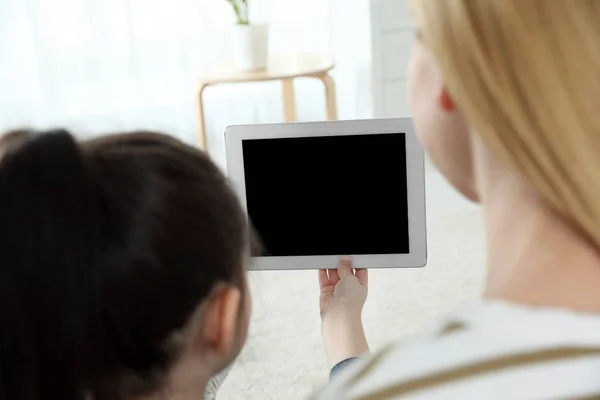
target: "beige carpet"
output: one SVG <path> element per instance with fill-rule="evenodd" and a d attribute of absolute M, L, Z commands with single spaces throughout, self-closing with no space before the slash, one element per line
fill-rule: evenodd
<path fill-rule="evenodd" d="M 416 331 L 442 311 L 447 310 L 466 298 L 475 296 L 480 292 L 484 275 L 484 261 L 482 228 L 478 209 L 464 201 L 451 190 L 437 173 L 430 172 L 427 177 L 428 227 L 428 245 L 429 263 L 427 267 L 417 270 L 370 270 L 370 293 L 364 313 L 366 332 L 372 349 L 376 349 L 390 342 L 399 340 Z M 251 287 L 254 300 L 254 309 L 249 341 L 217 396 L 217 400 L 287 400 L 304 399 L 327 381 L 328 371 L 321 343 L 318 304 L 317 271 L 287 272 L 250 272 Z"/>

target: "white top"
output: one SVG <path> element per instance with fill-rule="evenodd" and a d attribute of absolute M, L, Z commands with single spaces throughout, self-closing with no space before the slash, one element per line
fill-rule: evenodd
<path fill-rule="evenodd" d="M 600 398 L 600 315 L 576 313 L 558 309 L 530 308 L 507 303 L 478 301 L 461 307 L 440 320 L 431 330 L 409 341 L 388 348 L 370 358 L 350 366 L 337 377 L 316 399 L 320 400 L 447 399 L 549 399 Z"/>

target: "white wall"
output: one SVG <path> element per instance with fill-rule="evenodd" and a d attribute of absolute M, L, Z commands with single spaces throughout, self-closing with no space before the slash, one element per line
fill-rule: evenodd
<path fill-rule="evenodd" d="M 371 27 L 370 18 L 371 12 L 369 0 L 332 0 L 331 25 L 331 35 L 333 55 L 336 63 L 335 76 L 338 88 L 339 119 L 353 119 L 370 118 L 374 117 L 373 102 L 373 84 L 372 79 L 373 65 L 371 39 Z"/>
<path fill-rule="evenodd" d="M 110 131 L 144 128 L 164 130 L 192 143 L 196 142 L 196 91 L 201 69 L 229 57 L 228 27 L 234 21 L 232 12 L 226 0 L 30 0 L 1 0 L 0 6 L 0 130 L 26 125 L 42 128 L 59 125 L 71 127 L 84 136 Z M 269 21 L 271 28 L 271 52 L 302 52 L 326 54 L 331 53 L 330 30 L 330 2 L 320 0 L 304 0 L 300 2 L 284 0 L 252 0 L 251 16 L 254 21 Z M 278 82 L 210 88 L 206 93 L 207 119 L 211 150 L 221 151 L 223 130 L 226 125 L 240 123 L 276 122 L 282 120 L 281 89 Z M 325 107 L 322 84 L 310 81 L 299 81 L 297 85 L 298 115 L 301 120 L 324 119 Z"/>
<path fill-rule="evenodd" d="M 375 115 L 384 118 L 410 116 L 407 92 L 408 87 L 407 78 L 407 69 L 414 37 L 414 23 L 409 11 L 409 2 L 405 0 L 371 0 L 372 14 L 371 18 L 373 37 Z"/>
<path fill-rule="evenodd" d="M 1 0 L 0 8 L 0 131 L 25 125 L 41 128 L 67 126 L 84 136 L 105 132 L 143 128 L 163 130 L 191 143 L 197 143 L 196 90 L 201 69 L 229 57 L 228 28 L 233 20 L 233 14 L 225 0 L 52 0 Z M 403 116 L 410 115 L 406 98 L 406 64 L 412 40 L 411 20 L 406 0 L 252 0 L 251 16 L 254 21 L 268 21 L 271 28 L 271 52 L 332 54 L 336 63 L 334 74 L 337 85 L 339 117 L 345 119 Z M 205 93 L 206 121 L 209 139 L 209 149 L 219 163 L 224 164 L 223 130 L 229 124 L 282 122 L 281 85 L 277 82 L 211 87 Z M 322 83 L 316 81 L 299 79 L 296 85 L 297 111 L 299 119 L 305 121 L 325 119 L 325 106 Z"/>

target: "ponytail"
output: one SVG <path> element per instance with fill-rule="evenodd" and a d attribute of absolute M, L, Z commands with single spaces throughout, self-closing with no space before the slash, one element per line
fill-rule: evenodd
<path fill-rule="evenodd" d="M 86 332 L 90 293 L 93 289 L 93 263 L 101 249 L 102 219 L 99 196 L 93 184 L 92 172 L 73 137 L 63 129 L 35 135 L 28 131 L 28 138 L 17 148 L 5 154 L 0 163 L 0 400 L 82 399 L 84 395 Z"/>

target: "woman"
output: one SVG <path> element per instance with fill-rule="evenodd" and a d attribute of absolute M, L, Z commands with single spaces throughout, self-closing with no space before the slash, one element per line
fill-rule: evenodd
<path fill-rule="evenodd" d="M 600 91 L 600 0 L 416 0 L 412 2 L 419 30 L 410 68 L 410 96 L 416 128 L 428 153 L 453 186 L 468 199 L 481 203 L 484 216 L 488 256 L 488 278 L 483 299 L 449 314 L 427 333 L 406 344 L 390 347 L 372 358 L 347 367 L 319 399 L 370 400 L 400 398 L 431 399 L 511 399 L 600 398 L 600 136 L 600 113 L 596 112 Z M 367 349 L 362 328 L 344 331 L 343 327 L 350 320 L 359 321 L 362 303 L 341 312 L 325 303 L 322 307 L 325 342 L 334 342 L 332 331 L 347 345 L 330 358 L 332 365 L 344 358 L 359 355 Z M 363 299 L 367 288 L 347 271 L 343 274 L 321 274 L 321 287 L 328 294 L 336 283 L 347 281 L 342 288 L 354 299 Z"/>

